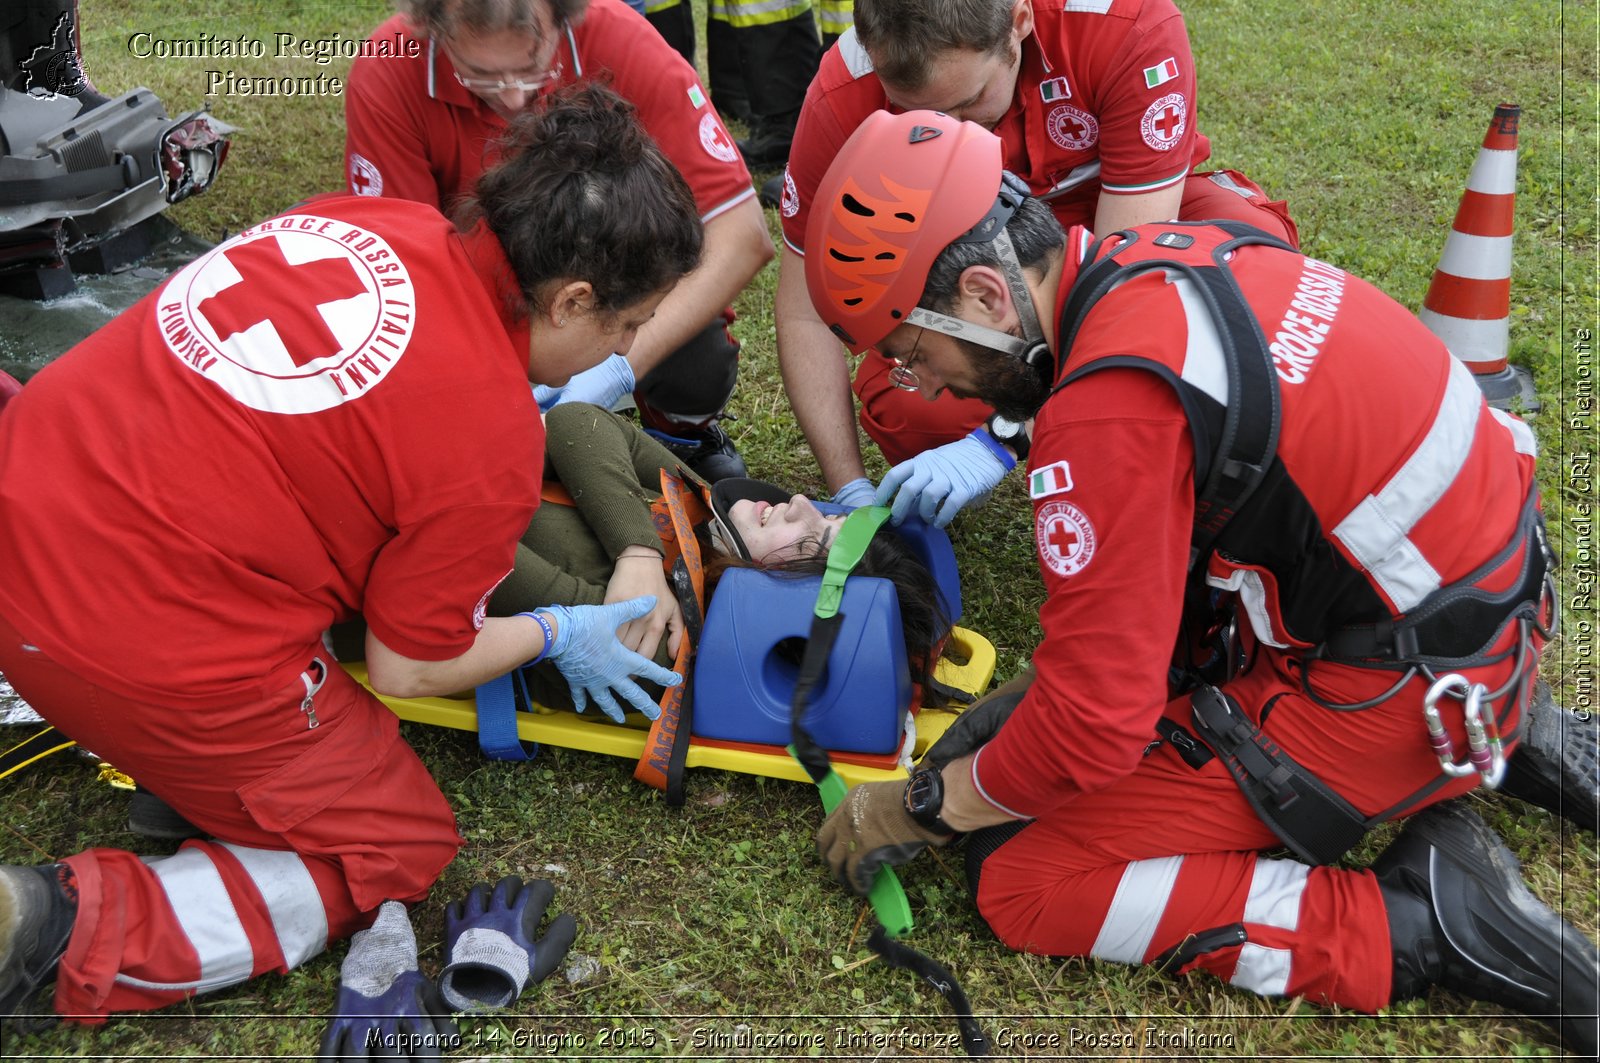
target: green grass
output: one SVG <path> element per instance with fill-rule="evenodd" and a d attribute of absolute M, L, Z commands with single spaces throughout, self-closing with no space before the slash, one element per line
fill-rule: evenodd
<path fill-rule="evenodd" d="M 1581 484 L 1580 456 L 1599 450 L 1593 429 L 1574 428 L 1585 356 L 1572 350 L 1577 328 L 1596 328 L 1596 19 L 1594 3 L 1407 3 L 1193 0 L 1185 6 L 1200 66 L 1201 118 L 1218 164 L 1243 170 L 1292 205 L 1308 251 L 1372 280 L 1414 309 L 1420 302 L 1495 103 L 1522 104 L 1512 357 L 1533 370 L 1547 411 L 1536 419 L 1551 532 L 1562 558 L 1568 629 L 1595 618 L 1594 607 L 1571 603 L 1595 557 L 1579 519 L 1594 490 Z M 828 881 L 809 844 L 820 815 L 814 793 L 800 785 L 709 771 L 691 776 L 687 807 L 671 810 L 619 760 L 550 748 L 527 766 L 484 762 L 469 735 L 405 725 L 405 732 L 457 809 L 467 845 L 415 917 L 427 970 L 440 964 L 441 905 L 476 881 L 512 872 L 553 878 L 559 908 L 576 914 L 593 975 L 572 983 L 558 976 L 526 994 L 514 1015 L 467 1024 L 480 1044 L 462 1057 L 760 1056 L 761 1052 L 704 1048 L 706 1031 L 732 1035 L 740 1022 L 763 1034 L 895 1033 L 944 1034 L 955 1029 L 938 997 L 910 976 L 868 961 L 860 904 Z M 1011 954 L 971 913 L 957 853 L 915 861 L 904 875 L 920 923 L 912 942 L 956 971 L 991 1032 L 1095 1037 L 1103 1047 L 1011 1049 L 1031 1058 L 1269 1057 L 1519 1058 L 1556 1052 L 1542 1026 L 1443 993 L 1372 1017 L 1253 997 L 1201 976 L 1173 982 L 1141 969 Z M 300 969 L 148 1015 L 120 1015 L 103 1028 L 66 1028 L 6 1041 L 8 1057 L 303 1056 L 313 1049 L 336 990 L 342 945 Z M 124 42 L 140 29 L 172 38 L 206 32 L 266 39 L 279 30 L 360 37 L 386 14 L 384 4 L 83 0 L 88 71 L 104 91 L 147 84 L 176 112 L 201 104 L 206 68 L 231 67 L 242 74 L 342 74 L 343 64 L 133 59 Z M 338 99 L 264 100 L 213 98 L 214 113 L 239 127 L 233 154 L 213 191 L 171 211 L 185 228 L 213 239 L 340 183 L 342 132 Z M 1015 481 L 954 525 L 971 626 L 997 643 L 1002 678 L 1025 662 L 1038 638 L 1039 591 L 1027 500 Z M 126 832 L 126 796 L 99 784 L 82 760 L 61 755 L 0 785 L 0 862 L 36 863 L 98 845 L 167 852 Z M 782 394 L 772 332 L 773 266 L 738 301 L 745 349 L 734 434 L 757 475 L 814 490 L 823 486 Z M 1509 799 L 1473 798 L 1523 860 L 1535 889 L 1593 937 L 1597 924 L 1595 840 Z M 1593 693 L 1593 635 L 1552 646 L 1543 671 L 1571 703 Z M 1229 1049 L 1146 1048 L 1146 1031 L 1177 1032 L 1232 1035 Z M 948 1054 L 902 1041 L 893 1050 L 826 1051 L 855 1058 L 941 1058 Z M 1370 858 L 1390 835 L 1383 831 L 1357 856 Z M 621 1047 L 599 1041 L 612 1028 L 625 1033 Z M 555 1049 L 533 1035 L 568 1035 Z"/>

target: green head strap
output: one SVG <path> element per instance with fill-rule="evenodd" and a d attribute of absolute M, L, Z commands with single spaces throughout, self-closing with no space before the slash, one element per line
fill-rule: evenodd
<path fill-rule="evenodd" d="M 865 506 L 852 510 L 842 523 L 829 550 L 814 613 L 817 618 L 828 619 L 836 615 L 841 605 L 846 579 L 862 560 L 874 536 L 890 515 L 890 508 L 882 506 Z"/>

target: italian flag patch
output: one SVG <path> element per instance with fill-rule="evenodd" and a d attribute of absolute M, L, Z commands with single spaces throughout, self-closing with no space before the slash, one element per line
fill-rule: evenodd
<path fill-rule="evenodd" d="M 1178 77 L 1178 68 L 1174 57 L 1169 57 L 1160 64 L 1144 69 L 1143 73 L 1146 81 L 1146 88 L 1155 88 Z"/>
<path fill-rule="evenodd" d="M 1062 76 L 1044 81 L 1039 84 L 1041 99 L 1047 103 L 1055 100 L 1070 98 L 1071 94 L 1067 79 Z"/>
<path fill-rule="evenodd" d="M 1060 461 L 1033 471 L 1030 475 L 1029 483 L 1030 497 L 1036 499 L 1067 491 L 1074 487 L 1068 461 Z"/>
<path fill-rule="evenodd" d="M 699 86 L 693 85 L 688 88 L 688 96 L 691 103 L 696 109 L 702 108 L 705 104 L 705 98 Z"/>

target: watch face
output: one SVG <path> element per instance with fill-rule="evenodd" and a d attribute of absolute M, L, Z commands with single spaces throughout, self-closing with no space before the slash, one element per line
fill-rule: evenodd
<path fill-rule="evenodd" d="M 906 792 L 907 810 L 914 814 L 937 813 L 942 802 L 942 780 L 936 771 L 924 770 L 915 773 L 909 781 Z"/>
<path fill-rule="evenodd" d="M 990 427 L 991 433 L 997 438 L 1004 441 L 1010 441 L 1020 434 L 1023 428 L 1023 423 L 1012 421 L 997 414 L 991 418 Z"/>

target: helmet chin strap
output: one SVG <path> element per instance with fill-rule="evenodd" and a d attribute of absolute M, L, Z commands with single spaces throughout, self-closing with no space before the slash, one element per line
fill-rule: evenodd
<path fill-rule="evenodd" d="M 913 308 L 905 317 L 908 323 L 935 330 L 1018 358 L 1048 379 L 1054 373 L 1054 359 L 1045 342 L 1035 305 L 1012 241 L 1005 229 L 1000 228 L 991 242 L 994 248 L 1019 318 L 1022 334 L 1021 338 L 990 328 L 920 307 Z"/>

